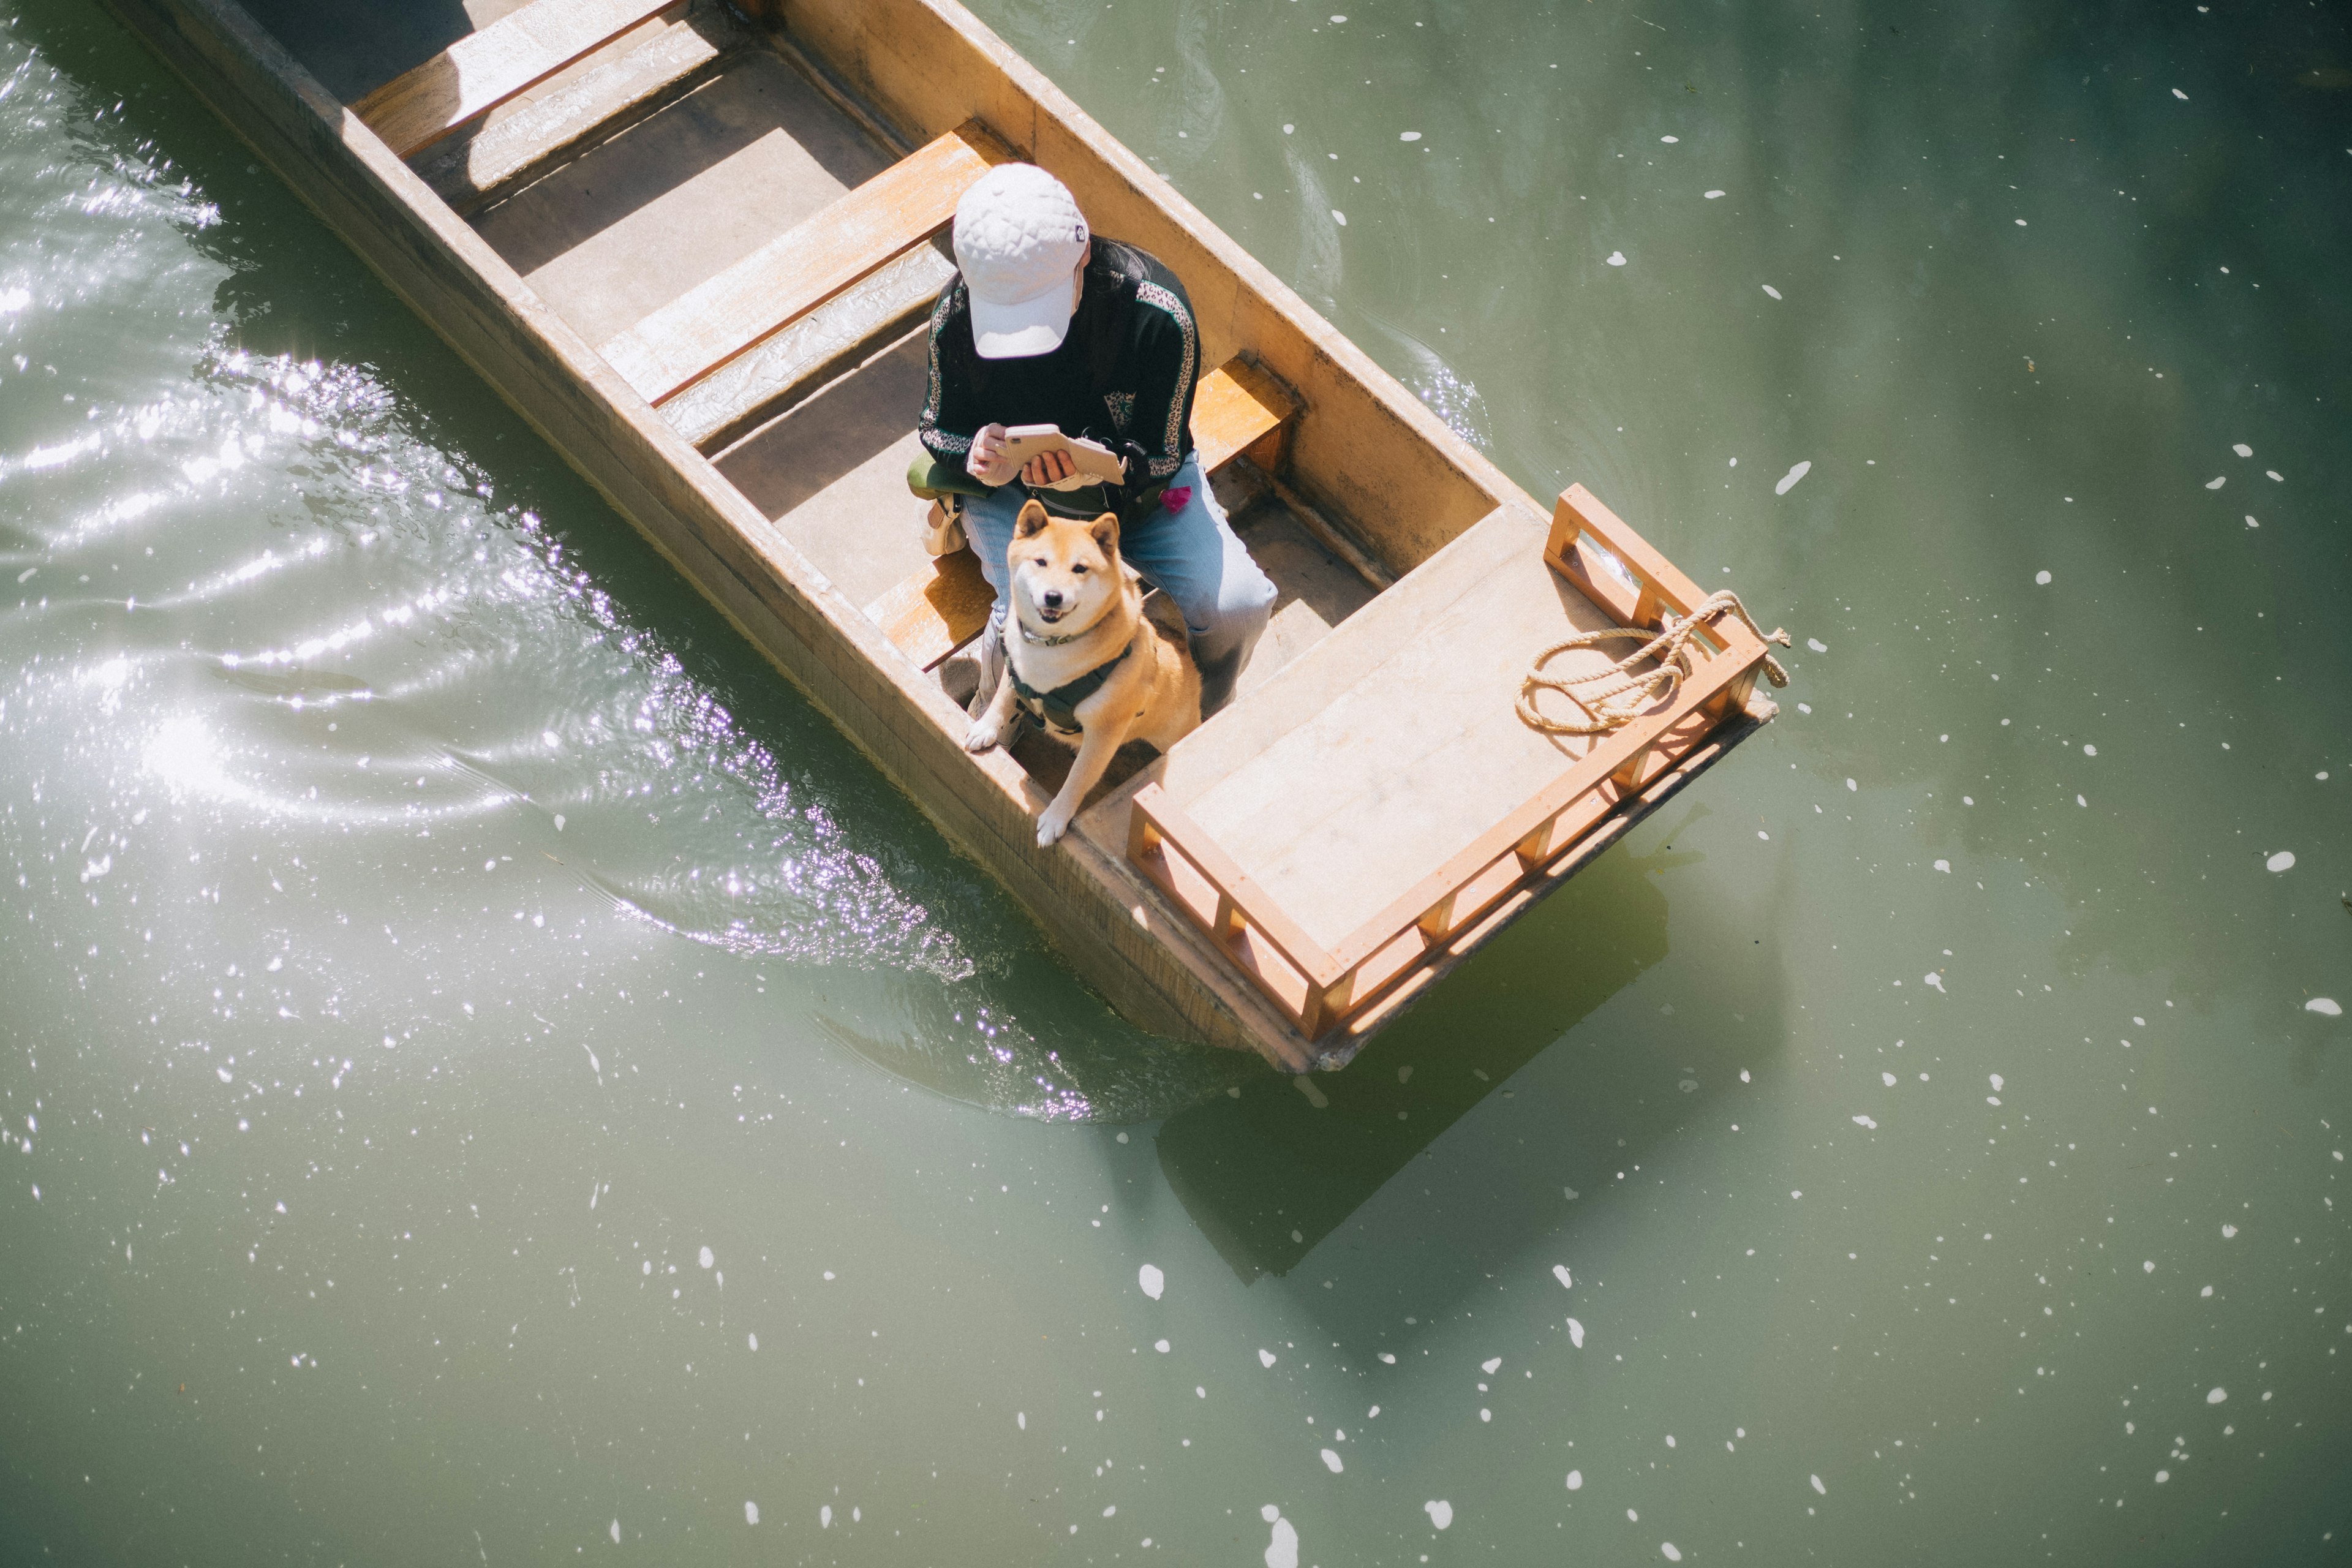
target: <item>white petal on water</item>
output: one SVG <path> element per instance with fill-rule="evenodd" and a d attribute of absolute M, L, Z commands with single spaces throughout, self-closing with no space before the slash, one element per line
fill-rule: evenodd
<path fill-rule="evenodd" d="M 1396 1358 L 1393 1352 L 1379 1352 L 1376 1358 L 1385 1364 L 1391 1365 L 1396 1364 Z"/>
<path fill-rule="evenodd" d="M 753 1352 L 759 1349 L 756 1332 L 747 1334 L 748 1348 Z"/>
<path fill-rule="evenodd" d="M 1434 1528 L 1439 1531 L 1446 1530 L 1453 1521 L 1454 1510 L 1449 1500 L 1434 1500 L 1424 1503 L 1423 1509 L 1430 1518 Z"/>
<path fill-rule="evenodd" d="M 2152 1260 L 2146 1260 L 2143 1264 L 2144 1273 L 2152 1274 L 2157 1267 Z"/>
<path fill-rule="evenodd" d="M 2252 449 L 2249 445 L 2242 443 L 2237 443 L 2232 446 L 2233 453 L 2242 458 L 2251 458 L 2252 454 Z"/>
<path fill-rule="evenodd" d="M 2217 476 L 2203 487 L 2210 490 L 2217 490 L 2222 488 L 2226 482 L 2226 476 Z"/>
<path fill-rule="evenodd" d="M 2217 1386 L 2209 1391 L 2206 1397 L 2208 1405 L 2216 1405 L 2225 1402 L 2227 1395 L 2225 1388 Z"/>
<path fill-rule="evenodd" d="M 829 1505 L 821 1505 L 820 1511 L 820 1519 L 821 1528 L 829 1528 L 832 1521 L 833 1511 Z"/>
<path fill-rule="evenodd" d="M 2175 88 L 2170 90 L 2176 98 L 2184 101 L 2188 100 L 2188 95 L 2180 89 Z"/>
<path fill-rule="evenodd" d="M 1672 1542 L 1664 1542 L 1661 1543 L 1661 1554 L 1670 1562 L 1681 1562 L 1682 1553 Z"/>
<path fill-rule="evenodd" d="M 1923 976 L 1923 983 L 1937 990 L 1941 994 L 1946 993 L 1942 977 L 1938 974 L 1932 972 Z"/>
<path fill-rule="evenodd" d="M 1163 1338 L 1154 1342 L 1153 1347 L 1158 1353 L 1165 1354 L 1170 1352 L 1171 1347 L 1169 1340 Z"/>
<path fill-rule="evenodd" d="M 2225 1239 L 2233 1238 L 2238 1233 L 2238 1227 L 2231 1224 L 2223 1224 L 2221 1228 L 2221 1233 Z"/>
<path fill-rule="evenodd" d="M 1481 1371 L 1491 1377 L 1499 1368 L 1502 1363 L 1501 1358 L 1496 1357 L 1488 1360 L 1481 1364 Z"/>
<path fill-rule="evenodd" d="M 1330 216 L 1339 226 L 1346 226 L 1348 223 L 1347 217 L 1343 211 L 1337 209 L 1330 209 Z"/>
<path fill-rule="evenodd" d="M 2035 579 L 2037 585 L 2047 585 L 2053 581 L 2053 574 L 2047 570 L 2042 570 L 2037 573 Z"/>
<path fill-rule="evenodd" d="M 1626 258 L 1622 251 L 1613 251 L 1605 258 L 1607 264 L 1613 267 L 1624 267 L 1627 263 Z"/>
<path fill-rule="evenodd" d="M 1025 1412 L 1016 1412 L 1016 1428 L 1025 1431 Z"/>
<path fill-rule="evenodd" d="M 1891 1088 L 1896 1085 L 1897 1079 L 1892 1072 L 1882 1072 L 1881 1076 L 1884 1086 Z"/>
<path fill-rule="evenodd" d="M 1813 1474 L 1809 1477 L 1811 1487 L 1819 1494 L 1826 1496 L 1826 1488 L 1818 1474 Z"/>
<path fill-rule="evenodd" d="M 1422 139 L 1422 132 L 1415 131 L 1410 131 L 1400 133 L 1400 140 L 1407 142 L 1417 142 Z"/>
<path fill-rule="evenodd" d="M 1811 466 L 1811 459 L 1799 461 L 1775 485 L 1776 495 L 1784 495 L 1807 475 Z"/>
<path fill-rule="evenodd" d="M 1342 1473 L 1344 1467 L 1341 1458 L 1333 1449 L 1327 1447 L 1320 1450 L 1320 1456 L 1328 1469 L 1334 1474 Z"/>
<path fill-rule="evenodd" d="M 1573 1284 L 1570 1269 L 1564 1264 L 1555 1264 L 1552 1268 L 1551 1273 L 1560 1283 L 1564 1289 L 1573 1289 Z M 1574 1195 L 1571 1191 L 1570 1195 Z"/>
<path fill-rule="evenodd" d="M 2342 1016 L 2342 1007 L 2333 997 L 2315 996 L 2306 1001 L 2305 1007 L 2306 1011 L 2330 1017 Z"/>
<path fill-rule="evenodd" d="M 1274 1353 L 1267 1350 L 1262 1348 L 1256 1352 L 1263 1367 L 1270 1369 L 1276 1363 L 1277 1359 Z"/>
<path fill-rule="evenodd" d="M 760 1521 L 760 1512 L 756 1501 L 747 1500 L 744 1504 L 744 1513 L 747 1525 L 757 1525 Z"/>
<path fill-rule="evenodd" d="M 1938 859 L 1933 862 L 1933 868 L 1937 871 L 1948 874 L 1952 868 L 1948 859 Z"/>
<path fill-rule="evenodd" d="M 1582 1489 L 1583 1480 L 1580 1470 L 1573 1469 L 1567 1474 L 1565 1484 L 1566 1489 L 1572 1491 Z"/>
<path fill-rule="evenodd" d="M 2296 863 L 2295 856 L 2290 851 L 2283 850 L 2271 855 L 2265 861 L 2266 868 L 2274 873 L 2283 872 L 2292 868 Z"/>
<path fill-rule="evenodd" d="M 1873 1119 L 1866 1115 L 1856 1114 L 1851 1119 L 1854 1123 L 1870 1130 L 1877 1130 L 1877 1124 Z"/>
<path fill-rule="evenodd" d="M 621 1527 L 618 1519 L 614 1518 L 611 1522 L 609 1529 L 609 1535 L 614 1544 L 619 1544 L 621 1540 Z"/>
<path fill-rule="evenodd" d="M 1663 144 L 1676 144 L 1679 140 L 1677 136 L 1670 135 L 1663 135 L 1660 139 Z"/>
<path fill-rule="evenodd" d="M 1765 284 L 1760 287 L 1769 297 L 1776 300 L 1780 300 L 1783 297 L 1779 289 L 1769 284 Z"/>
<path fill-rule="evenodd" d="M 2004 1086 L 2004 1080 L 2002 1075 L 1996 1073 L 1990 1075 L 1989 1080 L 1992 1088 L 1996 1090 L 2001 1089 Z"/>
<path fill-rule="evenodd" d="M 1295 1527 L 1269 1504 L 1265 1512 L 1272 1513 L 1270 1542 L 1264 1554 L 1265 1568 L 1297 1568 L 1299 1561 L 1298 1537 Z"/>
<path fill-rule="evenodd" d="M 2266 477 L 2276 482 L 2284 482 L 2282 474 L 2274 470 L 2265 470 Z"/>
<path fill-rule="evenodd" d="M 1153 1264 L 1146 1263 L 1140 1267 L 1138 1277 L 1139 1288 L 1148 1298 L 1156 1300 L 1160 1299 L 1165 1287 L 1165 1278 L 1162 1270 Z"/>
<path fill-rule="evenodd" d="M 698 1258 L 700 1267 L 706 1269 L 711 1268 L 715 1261 L 714 1254 L 710 1247 L 705 1246 L 699 1248 Z"/>
<path fill-rule="evenodd" d="M 2168 1482 L 2170 1478 L 2168 1470 L 2158 1469 L 2155 1474 L 2154 1480 L 2158 1485 Z"/>
<path fill-rule="evenodd" d="M 1718 199 L 1727 194 L 1721 189 L 1707 191 L 1704 193 L 1704 199 L 1710 200 Z"/>
<path fill-rule="evenodd" d="M 1573 1318 L 1568 1318 L 1566 1323 L 1573 1348 L 1582 1349 L 1584 1342 L 1584 1329 L 1579 1321 Z"/>

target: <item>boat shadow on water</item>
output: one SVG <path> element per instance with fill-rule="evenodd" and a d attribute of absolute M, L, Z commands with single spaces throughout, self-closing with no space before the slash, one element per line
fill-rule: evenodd
<path fill-rule="evenodd" d="M 1367 1250 L 1412 1248 L 1411 1271 L 1423 1281 L 1445 1275 L 1423 1255 L 1431 1246 L 1454 1256 L 1463 1288 L 1559 1223 L 1565 1193 L 1596 1194 L 1659 1142 L 1704 1119 L 1723 1089 L 1784 1040 L 1777 943 L 1761 913 L 1730 908 L 1695 889 L 1672 908 L 1676 932 L 1691 950 L 1731 956 L 1696 972 L 1663 1009 L 1580 1041 L 1573 1061 L 1559 1057 L 1580 1026 L 1667 958 L 1671 909 L 1662 874 L 1694 866 L 1703 858 L 1671 845 L 1706 808 L 1698 806 L 1645 856 L 1623 845 L 1603 856 L 1538 911 L 1497 939 L 1446 995 L 1430 999 L 1342 1073 L 1254 1085 L 1173 1116 L 1157 1139 L 1160 1168 L 1187 1212 L 1242 1280 L 1290 1274 L 1417 1161 L 1438 1162 L 1449 1190 L 1486 1194 L 1475 1215 L 1436 1214 L 1445 1234 L 1371 1223 L 1331 1271 L 1384 1263 Z M 1322 1315 L 1355 1316 L 1365 1305 L 1319 1289 L 1299 1290 Z M 1483 1130 L 1448 1136 L 1484 1110 Z M 1533 1100 L 1531 1108 L 1488 1105 L 1498 1098 Z M 1529 1125 L 1542 1128 L 1542 1142 L 1519 1136 Z"/>

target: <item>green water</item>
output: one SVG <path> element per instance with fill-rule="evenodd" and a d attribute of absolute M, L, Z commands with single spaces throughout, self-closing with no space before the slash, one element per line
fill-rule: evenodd
<path fill-rule="evenodd" d="M 1692 572 L 1796 635 L 1783 716 L 1310 1093 L 1246 1060 L 1145 1038 L 1106 1012 L 1026 923 L 144 53 L 86 4 L 30 0 L 0 34 L 0 1560 L 10 1563 L 2336 1563 L 2352 1556 L 2346 1162 L 2352 984 L 2352 641 L 2346 629 L 2352 36 L 2338 7 L 1742 6 L 1669 0 L 1517 5 L 985 4 L 1007 38 L 1538 495 L 1581 479 Z"/>

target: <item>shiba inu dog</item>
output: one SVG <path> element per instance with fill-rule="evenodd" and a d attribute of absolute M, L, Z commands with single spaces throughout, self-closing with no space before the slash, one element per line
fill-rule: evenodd
<path fill-rule="evenodd" d="M 1201 679 L 1183 637 L 1167 636 L 1144 614 L 1140 581 L 1120 558 L 1118 518 L 1109 512 L 1089 521 L 1055 518 L 1034 500 L 1022 508 L 1007 553 L 1012 616 L 1004 636 L 1005 670 L 993 698 L 968 731 L 964 746 L 977 753 L 1005 741 L 1019 708 L 1077 753 L 1066 782 L 1038 819 L 1037 842 L 1042 847 L 1057 842 L 1123 742 L 1139 738 L 1164 752 L 1201 722 Z"/>

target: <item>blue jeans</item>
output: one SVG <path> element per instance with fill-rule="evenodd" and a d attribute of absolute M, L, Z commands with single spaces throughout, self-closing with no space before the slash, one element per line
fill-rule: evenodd
<path fill-rule="evenodd" d="M 1179 510 L 1156 508 L 1146 521 L 1121 529 L 1120 553 L 1183 616 L 1196 665 L 1202 675 L 1202 715 L 1212 714 L 1230 700 L 1238 677 L 1269 621 L 1277 595 L 1276 587 L 1249 555 L 1212 492 L 1194 453 L 1188 455 L 1169 489 L 1191 488 L 1192 495 Z M 1003 668 L 1002 627 L 1009 605 L 1007 552 L 1026 492 L 1012 483 L 985 497 L 968 498 L 961 515 L 969 542 L 997 598 L 980 641 L 981 702 L 994 693 Z"/>

